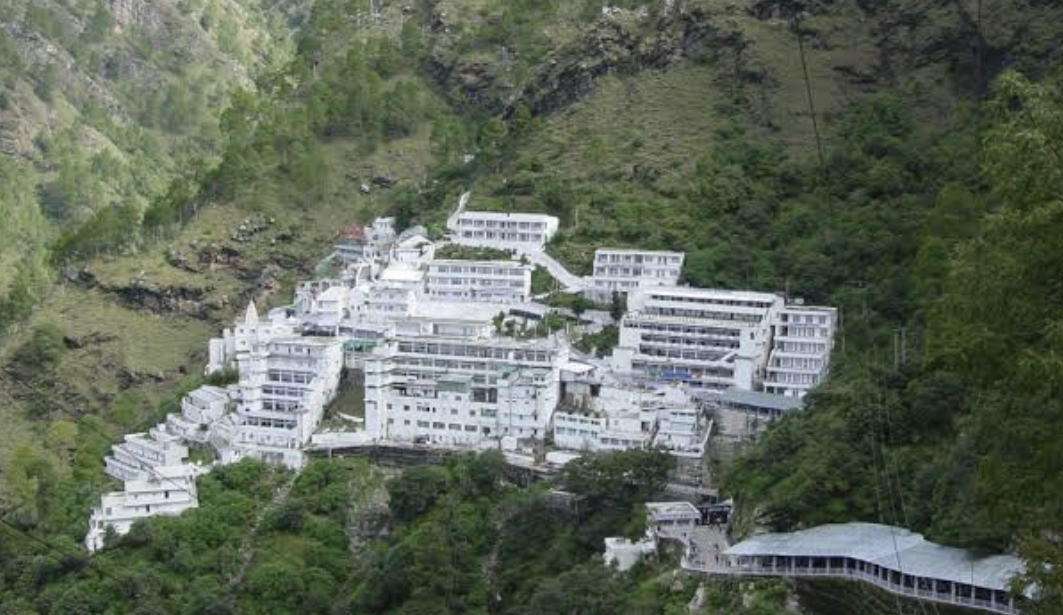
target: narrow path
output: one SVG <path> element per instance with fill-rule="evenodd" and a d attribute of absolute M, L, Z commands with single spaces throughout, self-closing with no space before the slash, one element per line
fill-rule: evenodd
<path fill-rule="evenodd" d="M 531 263 L 542 266 L 559 282 L 570 292 L 580 292 L 584 290 L 586 286 L 585 280 L 571 273 L 559 262 L 544 251 L 534 250 L 522 250 L 521 254 L 525 256 Z"/>
<path fill-rule="evenodd" d="M 262 523 L 268 514 L 274 510 L 286 500 L 299 474 L 294 472 L 275 492 L 269 503 L 260 509 L 248 530 L 243 536 L 239 550 L 239 565 L 236 571 L 230 578 L 227 587 L 230 591 L 239 586 L 243 581 L 254 555 L 254 540 Z"/>

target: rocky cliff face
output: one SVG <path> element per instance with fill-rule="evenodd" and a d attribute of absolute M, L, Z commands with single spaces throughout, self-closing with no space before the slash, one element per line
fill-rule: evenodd
<path fill-rule="evenodd" d="M 502 110 L 520 99 L 536 113 L 554 112 L 587 95 L 602 76 L 665 68 L 687 60 L 724 64 L 737 82 L 771 87 L 799 77 L 792 62 L 798 55 L 796 36 L 799 31 L 810 63 L 814 88 L 860 92 L 887 86 L 908 92 L 935 115 L 950 108 L 958 98 L 981 95 L 994 75 L 1010 66 L 1030 71 L 1041 70 L 1061 54 L 1063 6 L 1044 0 L 744 0 L 726 3 L 715 0 L 678 0 L 649 4 L 645 11 L 616 11 L 581 25 L 578 35 L 554 50 L 519 84 L 491 56 L 454 53 L 454 34 L 463 28 L 438 2 L 432 5 L 433 73 L 448 88 L 459 88 L 469 100 Z"/>
<path fill-rule="evenodd" d="M 257 0 L 0 0 L 0 161 L 0 165 L 16 165 L 32 179 L 16 195 L 13 187 L 0 197 L 0 208 L 12 223 L 0 244 L 0 300 L 22 254 L 34 251 L 46 238 L 83 223 L 97 211 L 115 205 L 146 206 L 191 159 L 210 155 L 216 150 L 218 115 L 234 87 L 254 87 L 253 77 L 261 68 L 287 54 L 289 17 L 304 9 L 309 2 L 264 3 Z"/>

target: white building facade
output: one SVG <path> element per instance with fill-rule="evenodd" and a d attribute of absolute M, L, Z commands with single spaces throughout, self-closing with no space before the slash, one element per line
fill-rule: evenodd
<path fill-rule="evenodd" d="M 188 449 L 178 437 L 158 428 L 153 428 L 150 432 L 125 435 L 123 442 L 112 447 L 112 455 L 105 458 L 105 474 L 123 481 L 137 480 L 146 477 L 151 470 L 159 467 L 179 465 L 188 457 Z"/>
<path fill-rule="evenodd" d="M 125 481 L 124 491 L 108 493 L 103 496 L 99 507 L 92 509 L 85 544 L 91 552 L 101 548 L 109 526 L 119 535 L 126 534 L 137 520 L 159 515 L 176 516 L 187 510 L 199 506 L 195 480 L 198 473 L 196 466 L 187 465 L 161 466 L 153 469 L 143 478 Z"/>
<path fill-rule="evenodd" d="M 587 413 L 559 411 L 554 415 L 553 435 L 555 447 L 569 450 L 598 451 L 643 449 L 649 444 L 650 434 L 644 431 L 640 415 L 636 413 L 615 414 L 609 415 L 601 412 Z"/>
<path fill-rule="evenodd" d="M 518 262 L 506 261 L 438 260 L 428 264 L 425 280 L 425 290 L 428 297 L 450 300 L 500 302 L 517 302 L 527 300 L 531 294 L 531 268 Z"/>
<path fill-rule="evenodd" d="M 219 387 L 204 385 L 188 393 L 182 399 L 181 406 L 182 412 L 168 414 L 164 429 L 185 441 L 206 444 L 209 439 L 209 430 L 211 425 L 222 418 L 229 409 L 229 392 L 225 389 Z"/>
<path fill-rule="evenodd" d="M 490 322 L 453 320 L 421 319 L 403 323 L 365 358 L 366 430 L 372 438 L 471 445 L 508 436 L 520 439 L 540 439 L 544 437 L 559 396 L 559 366 L 567 354 L 566 346 L 550 339 L 522 340 L 492 335 Z"/>
<path fill-rule="evenodd" d="M 783 306 L 782 298 L 773 294 L 664 286 L 639 289 L 629 295 L 627 312 L 621 323 L 618 346 L 614 351 L 612 360 L 615 369 L 652 380 L 681 382 L 693 389 L 724 390 L 733 386 L 750 390 L 760 385 L 768 359 L 771 337 L 771 324 L 775 315 Z"/>
<path fill-rule="evenodd" d="M 679 282 L 685 255 L 679 252 L 614 249 L 598 249 L 595 253 L 592 281 L 592 288 L 599 293 L 610 293 L 615 292 L 626 293 L 641 287 L 656 286 L 673 286 Z"/>
<path fill-rule="evenodd" d="M 301 449 L 322 419 L 325 407 L 336 394 L 343 367 L 342 339 L 328 337 L 309 337 L 286 336 L 276 338 L 256 339 L 238 352 L 239 381 L 235 394 L 238 434 L 233 446 L 242 449 L 249 456 L 295 468 L 302 467 L 303 460 Z"/>
<path fill-rule="evenodd" d="M 560 221 L 555 217 L 543 214 L 490 212 L 482 211 L 458 211 L 448 221 L 448 226 L 453 242 L 459 245 L 494 248 L 511 251 L 542 251 L 558 230 Z"/>
<path fill-rule="evenodd" d="M 801 398 L 812 388 L 821 383 L 828 373 L 834 334 L 837 326 L 837 308 L 791 305 L 781 309 L 773 326 L 772 349 L 764 385 L 765 392 Z"/>

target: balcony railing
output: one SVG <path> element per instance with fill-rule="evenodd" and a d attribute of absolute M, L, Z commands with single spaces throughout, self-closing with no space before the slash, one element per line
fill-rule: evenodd
<path fill-rule="evenodd" d="M 1012 601 L 1006 604 L 997 601 L 922 588 L 906 586 L 883 578 L 868 571 L 844 567 L 830 566 L 818 567 L 790 565 L 786 566 L 768 566 L 756 564 L 731 564 L 708 570 L 684 556 L 682 562 L 683 567 L 690 570 L 740 576 L 772 576 L 822 578 L 833 578 L 863 581 L 893 594 L 940 603 L 984 610 L 1005 615 L 1015 615 L 1021 612 Z"/>

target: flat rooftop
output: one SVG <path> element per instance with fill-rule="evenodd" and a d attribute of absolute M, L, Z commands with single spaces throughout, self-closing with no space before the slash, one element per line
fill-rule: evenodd
<path fill-rule="evenodd" d="M 649 295 L 653 294 L 692 297 L 719 298 L 735 300 L 772 302 L 782 300 L 777 294 L 752 291 L 742 291 L 723 289 L 690 287 L 686 286 L 654 286 L 637 291 Z"/>
<path fill-rule="evenodd" d="M 479 302 L 441 301 L 430 301 L 423 303 L 419 302 L 412 306 L 410 317 L 413 319 L 446 322 L 457 322 L 483 324 L 491 323 L 493 318 L 499 313 L 507 311 L 506 306 Z"/>
<path fill-rule="evenodd" d="M 720 394 L 717 399 L 725 403 L 733 403 L 761 408 L 784 411 L 800 410 L 803 406 L 803 402 L 800 398 L 755 391 L 751 391 L 734 388 L 730 388 Z"/>
<path fill-rule="evenodd" d="M 635 254 L 685 257 L 685 253 L 683 252 L 656 250 L 648 250 L 629 248 L 599 248 L 595 250 L 595 254 Z"/>
<path fill-rule="evenodd" d="M 331 302 L 342 301 L 346 296 L 348 289 L 343 286 L 331 286 L 319 294 L 316 299 L 320 302 Z"/>
<path fill-rule="evenodd" d="M 210 398 L 211 400 L 228 399 L 228 395 L 225 389 L 223 388 L 211 385 L 203 385 L 189 392 L 188 395 L 203 398 Z"/>
<path fill-rule="evenodd" d="M 381 272 L 379 279 L 384 282 L 420 282 L 424 276 L 424 272 L 418 268 L 399 263 L 388 267 Z"/>
<path fill-rule="evenodd" d="M 460 218 L 475 218 L 495 220 L 505 220 L 528 221 L 542 222 L 551 221 L 557 222 L 559 218 L 545 214 L 534 213 L 479 211 L 465 211 L 457 215 Z"/>
<path fill-rule="evenodd" d="M 528 268 L 530 271 L 530 266 L 521 263 L 513 260 L 475 260 L 453 259 L 436 259 L 429 263 L 429 268 L 433 268 L 441 265 L 450 266 L 481 267 L 505 268 L 509 269 L 516 268 Z"/>

